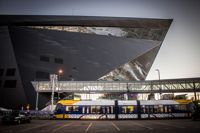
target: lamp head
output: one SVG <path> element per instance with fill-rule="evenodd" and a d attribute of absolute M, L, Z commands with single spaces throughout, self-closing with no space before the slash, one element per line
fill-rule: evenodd
<path fill-rule="evenodd" d="M 63 75 L 63 70 L 61 69 L 60 68 L 58 72 L 60 76 L 62 73 Z"/>

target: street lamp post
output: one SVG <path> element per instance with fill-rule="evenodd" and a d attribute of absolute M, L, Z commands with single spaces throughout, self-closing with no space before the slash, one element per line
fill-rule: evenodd
<path fill-rule="evenodd" d="M 59 81 L 62 74 L 63 74 L 63 70 L 61 69 L 59 69 L 58 72 L 58 79 Z M 59 90 L 60 88 L 60 82 L 58 85 L 58 93 L 57 91 L 58 95 L 58 101 L 60 96 Z"/>
<path fill-rule="evenodd" d="M 158 72 L 159 83 L 159 87 L 160 97 L 161 99 L 161 93 L 162 95 L 161 90 L 162 92 L 160 81 L 160 70 L 158 69 L 156 69 L 154 70 Z"/>
<path fill-rule="evenodd" d="M 52 113 L 54 109 L 53 105 L 54 107 L 54 93 L 57 82 L 58 78 L 57 80 L 57 75 L 55 74 L 51 74 L 50 76 L 51 88 L 52 86 L 51 90 L 52 88 L 51 102 L 51 111 Z"/>

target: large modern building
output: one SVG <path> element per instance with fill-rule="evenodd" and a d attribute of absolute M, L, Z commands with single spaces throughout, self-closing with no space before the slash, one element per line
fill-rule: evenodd
<path fill-rule="evenodd" d="M 58 70 L 61 69 L 65 72 L 59 76 L 59 80 L 93 81 L 95 80 L 124 81 L 136 81 L 145 80 L 146 77 L 159 50 L 172 21 L 169 19 L 121 18 L 103 17 L 56 16 L 55 16 L 10 16 L 4 15 L 0 17 L 0 87 L 1 91 L 0 96 L 0 106 L 8 108 L 18 108 L 29 103 L 32 109 L 35 105 L 36 93 L 30 81 L 39 80 L 49 80 L 49 75 L 54 73 L 58 74 Z M 45 105 L 49 100 L 50 94 L 40 95 L 40 108 L 45 106 Z"/>

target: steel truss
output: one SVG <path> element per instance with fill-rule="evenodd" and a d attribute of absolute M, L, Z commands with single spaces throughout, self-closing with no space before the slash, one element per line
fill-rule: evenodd
<path fill-rule="evenodd" d="M 127 93 L 125 92 L 138 93 L 164 93 L 185 92 L 200 92 L 200 78 L 190 78 L 186 79 L 179 79 L 159 80 L 139 81 L 88 81 L 57 81 L 57 83 L 55 83 L 55 92 L 59 92 L 60 93 L 64 92 L 83 93 L 103 93 L 118 92 Z M 32 81 L 32 83 L 37 93 L 45 92 L 49 93 L 52 92 L 52 86 L 50 81 Z"/>

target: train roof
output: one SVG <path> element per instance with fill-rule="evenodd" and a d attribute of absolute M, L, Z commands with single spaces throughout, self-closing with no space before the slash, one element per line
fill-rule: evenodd
<path fill-rule="evenodd" d="M 135 100 L 119 100 L 118 103 L 118 105 L 137 105 L 137 101 Z"/>
<path fill-rule="evenodd" d="M 114 100 L 96 100 L 94 101 L 80 101 L 73 104 L 74 105 L 106 105 L 104 106 L 109 105 L 114 105 Z"/>
<path fill-rule="evenodd" d="M 88 106 L 90 105 L 101 106 L 105 105 L 103 106 L 111 106 L 115 105 L 115 100 L 100 100 L 90 101 L 84 100 L 86 101 L 74 100 L 60 100 L 58 103 L 65 105 L 84 105 Z M 140 105 L 174 105 L 184 103 L 182 102 L 181 102 L 173 100 L 140 100 Z M 118 100 L 118 105 L 137 105 L 137 101 L 135 100 Z M 187 102 L 188 104 L 188 101 Z"/>
<path fill-rule="evenodd" d="M 173 100 L 141 100 L 140 103 L 142 105 L 172 105 L 179 104 L 179 103 Z"/>

